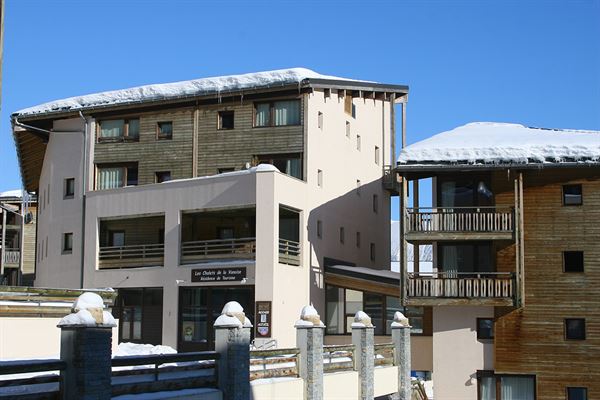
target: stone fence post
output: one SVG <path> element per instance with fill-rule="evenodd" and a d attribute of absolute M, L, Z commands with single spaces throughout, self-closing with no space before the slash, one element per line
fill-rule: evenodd
<path fill-rule="evenodd" d="M 82 293 L 74 304 L 71 314 L 61 319 L 58 326 L 61 330 L 61 339 L 60 358 L 67 363 L 65 371 L 61 371 L 62 391 L 61 395 L 63 400 L 108 400 L 112 398 L 111 376 L 112 378 L 111 355 L 112 328 L 116 326 L 116 322 L 110 313 L 103 310 L 103 299 L 95 293 Z"/>
<path fill-rule="evenodd" d="M 304 381 L 304 400 L 323 400 L 323 338 L 325 326 L 321 321 L 317 311 L 311 306 L 305 306 L 302 310 L 300 318 L 295 324 L 297 331 L 297 346 L 300 351 L 299 375 Z"/>
<path fill-rule="evenodd" d="M 352 342 L 355 347 L 355 365 L 359 375 L 359 398 L 362 400 L 374 400 L 374 394 L 374 327 L 371 322 L 371 318 L 367 314 L 362 311 L 358 311 L 355 316 L 352 326 Z"/>
<path fill-rule="evenodd" d="M 407 318 L 400 312 L 396 312 L 394 316 L 394 320 L 391 325 L 392 331 L 392 339 L 394 346 L 394 363 L 398 368 L 398 386 L 399 400 L 411 400 L 412 391 L 411 374 L 411 352 L 410 335 L 411 327 Z"/>
<path fill-rule="evenodd" d="M 221 314 L 214 323 L 215 333 L 215 351 L 220 354 L 220 358 L 217 362 L 218 368 L 218 387 L 223 393 L 223 400 L 250 400 L 250 378 L 249 374 L 250 344 L 250 335 L 252 324 L 244 314 L 243 309 L 239 303 L 233 301 L 227 303 L 224 307 Z"/>

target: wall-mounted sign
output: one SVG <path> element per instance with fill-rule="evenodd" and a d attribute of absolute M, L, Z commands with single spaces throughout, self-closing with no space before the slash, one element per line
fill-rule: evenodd
<path fill-rule="evenodd" d="M 255 336 L 263 338 L 271 338 L 271 301 L 256 301 L 256 321 L 255 325 L 256 329 Z"/>
<path fill-rule="evenodd" d="M 221 267 L 217 268 L 213 268 L 193 269 L 191 272 L 191 282 L 227 282 L 240 281 L 246 277 L 246 267 Z"/>

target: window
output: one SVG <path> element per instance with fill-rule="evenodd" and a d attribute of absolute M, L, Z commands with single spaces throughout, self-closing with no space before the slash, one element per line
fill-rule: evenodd
<path fill-rule="evenodd" d="M 582 184 L 574 184 L 572 185 L 563 185 L 563 205 L 566 206 L 578 205 L 582 205 Z"/>
<path fill-rule="evenodd" d="M 586 338 L 585 319 L 581 318 L 566 318 L 565 321 L 565 338 L 569 340 L 585 340 Z"/>
<path fill-rule="evenodd" d="M 97 175 L 96 190 L 102 190 L 118 188 L 126 186 L 134 186 L 138 184 L 138 169 L 137 164 L 114 164 L 110 165 L 97 165 Z"/>
<path fill-rule="evenodd" d="M 378 213 L 378 196 L 379 195 L 375 194 L 373 196 L 373 202 L 372 206 L 373 210 L 374 213 Z"/>
<path fill-rule="evenodd" d="M 258 155 L 254 157 L 255 164 L 270 164 L 275 166 L 281 172 L 299 179 L 303 179 L 302 162 L 302 153 L 292 153 L 290 154 L 276 154 Z"/>
<path fill-rule="evenodd" d="M 571 273 L 584 272 L 584 255 L 583 251 L 563 251 L 563 271 L 567 273 Z"/>
<path fill-rule="evenodd" d="M 106 120 L 100 121 L 98 125 L 97 136 L 99 142 L 108 141 L 119 141 L 130 140 L 132 141 L 139 140 L 140 124 L 140 120 L 136 118 L 137 119 L 122 119 Z"/>
<path fill-rule="evenodd" d="M 110 247 L 117 246 L 124 246 L 125 244 L 125 231 L 119 230 L 112 230 L 108 232 L 109 239 L 108 244 Z"/>
<path fill-rule="evenodd" d="M 75 185 L 75 179 L 73 178 L 66 178 L 64 182 L 64 197 L 65 199 L 74 197 Z"/>
<path fill-rule="evenodd" d="M 477 318 L 477 339 L 494 339 L 494 322 L 493 318 Z"/>
<path fill-rule="evenodd" d="M 172 139 L 173 129 L 173 123 L 170 121 L 167 121 L 163 122 L 158 122 L 157 125 L 157 139 L 161 139 L 168 140 Z"/>
<path fill-rule="evenodd" d="M 172 180 L 171 179 L 171 175 L 170 171 L 163 171 L 159 172 L 156 172 L 155 175 L 155 183 L 160 183 L 168 181 Z"/>
<path fill-rule="evenodd" d="M 339 239 L 341 244 L 344 244 L 345 240 L 345 229 L 344 227 L 340 227 L 339 232 Z"/>
<path fill-rule="evenodd" d="M 370 259 L 371 261 L 375 261 L 376 258 L 375 245 L 376 244 L 372 243 L 370 245 Z"/>
<path fill-rule="evenodd" d="M 356 232 L 356 247 L 359 248 L 360 248 L 361 239 L 361 235 L 360 232 Z"/>
<path fill-rule="evenodd" d="M 533 400 L 536 398 L 535 383 L 535 376 L 527 375 L 504 375 L 496 374 L 492 371 L 481 371 L 477 371 L 478 391 L 478 399 L 483 400 Z"/>
<path fill-rule="evenodd" d="M 322 222 L 323 221 L 319 220 L 317 222 L 317 236 L 318 238 L 322 238 Z"/>
<path fill-rule="evenodd" d="M 68 254 L 72 253 L 73 243 L 73 233 L 64 233 L 63 236 L 63 242 L 62 253 L 64 254 Z"/>
<path fill-rule="evenodd" d="M 224 173 L 231 172 L 235 171 L 235 168 L 231 167 L 227 167 L 225 168 L 218 168 L 218 174 L 222 174 Z"/>
<path fill-rule="evenodd" d="M 331 89 L 327 88 L 325 89 L 324 90 L 324 100 L 327 100 L 325 99 L 330 98 L 331 93 Z"/>
<path fill-rule="evenodd" d="M 323 114 L 322 112 L 318 112 L 318 127 L 319 129 L 323 129 Z"/>
<path fill-rule="evenodd" d="M 346 121 L 346 137 L 349 138 L 350 138 L 351 134 L 351 129 L 350 122 Z"/>
<path fill-rule="evenodd" d="M 234 129 L 234 111 L 221 111 L 219 112 L 218 113 L 218 129 L 221 130 L 227 130 Z"/>
<path fill-rule="evenodd" d="M 255 113 L 254 126 L 257 127 L 280 126 L 295 125 L 300 125 L 300 100 L 287 100 L 285 101 L 277 101 L 266 103 L 255 103 Z"/>
<path fill-rule="evenodd" d="M 378 166 L 380 162 L 380 150 L 378 146 L 375 146 L 374 154 L 375 158 L 375 162 Z"/>
<path fill-rule="evenodd" d="M 319 187 L 322 187 L 323 185 L 323 171 L 319 169 L 317 172 L 317 182 Z"/>
<path fill-rule="evenodd" d="M 359 135 L 357 135 L 356 140 L 356 148 L 359 152 L 361 149 L 361 136 Z"/>
<path fill-rule="evenodd" d="M 567 394 L 567 400 L 586 400 L 588 399 L 587 394 L 587 388 L 583 387 L 568 387 L 566 388 Z"/>
<path fill-rule="evenodd" d="M 230 239 L 234 239 L 235 235 L 234 234 L 234 228 L 232 227 L 218 227 L 217 230 L 217 238 L 223 240 Z"/>
<path fill-rule="evenodd" d="M 351 92 L 346 92 L 344 98 L 344 109 L 345 113 L 352 115 L 353 113 L 353 98 Z M 341 90 L 340 93 L 344 93 Z"/>

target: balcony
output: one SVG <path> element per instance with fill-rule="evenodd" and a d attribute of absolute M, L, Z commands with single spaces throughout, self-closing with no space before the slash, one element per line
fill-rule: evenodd
<path fill-rule="evenodd" d="M 145 245 L 133 245 L 111 246 L 105 246 L 100 248 L 99 257 L 100 265 L 102 269 L 109 268 L 122 268 L 146 266 L 155 266 L 163 264 L 164 244 L 147 244 Z"/>
<path fill-rule="evenodd" d="M 284 264 L 295 265 L 297 266 L 300 265 L 300 258 L 301 250 L 300 243 L 296 241 L 283 239 L 279 238 L 279 262 Z"/>
<path fill-rule="evenodd" d="M 514 212 L 512 208 L 506 207 L 439 207 L 435 208 L 407 208 L 405 216 L 405 237 L 408 242 L 421 242 L 461 240 L 513 240 L 514 228 Z"/>
<path fill-rule="evenodd" d="M 181 261 L 183 264 L 190 263 L 201 260 L 220 259 L 224 258 L 239 259 L 254 259 L 256 248 L 256 237 L 247 237 L 245 238 L 218 239 L 191 241 L 182 242 L 181 249 Z"/>
<path fill-rule="evenodd" d="M 453 272 L 413 273 L 408 273 L 406 289 L 406 305 L 425 306 L 457 305 L 506 306 L 515 306 L 515 274 L 508 272 Z"/>

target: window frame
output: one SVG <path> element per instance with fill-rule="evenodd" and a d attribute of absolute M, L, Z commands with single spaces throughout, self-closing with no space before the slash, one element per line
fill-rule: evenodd
<path fill-rule="evenodd" d="M 75 178 L 73 177 L 69 177 L 71 178 L 66 178 L 65 177 L 63 187 L 64 185 L 63 192 L 63 199 L 70 199 L 74 198 L 75 188 Z M 69 183 L 72 182 L 72 192 L 69 192 Z"/>
<path fill-rule="evenodd" d="M 302 126 L 302 103 L 300 98 L 284 98 L 280 99 L 265 101 L 253 101 L 253 113 L 252 128 L 275 128 L 295 126 Z M 299 109 L 299 120 L 297 124 L 293 124 L 275 125 L 274 114 L 274 106 L 276 102 L 285 102 L 287 101 L 293 101 L 297 102 Z M 267 125 L 263 125 L 257 126 L 256 121 L 257 111 L 256 113 L 257 105 L 261 104 L 269 104 L 269 116 Z"/>
<path fill-rule="evenodd" d="M 537 376 L 534 374 L 497 374 L 492 370 L 477 370 L 476 374 L 477 380 L 477 399 L 482 400 L 481 393 L 481 379 L 484 377 L 489 377 L 494 378 L 495 382 L 495 395 L 496 399 L 502 399 L 501 384 L 501 379 L 504 377 L 516 377 L 529 378 L 533 379 L 533 398 L 537 400 Z"/>
<path fill-rule="evenodd" d="M 576 250 L 569 250 L 565 251 L 562 251 L 563 271 L 563 273 L 574 274 L 578 274 L 585 273 L 585 255 L 584 251 Z M 571 270 L 567 271 L 567 264 L 566 259 L 567 253 L 581 253 L 581 270 L 579 271 Z"/>
<path fill-rule="evenodd" d="M 584 396 L 585 394 L 584 400 L 588 400 L 589 399 L 588 394 L 588 389 L 587 387 L 579 386 L 566 386 L 565 389 L 565 396 L 566 400 L 571 400 L 569 390 L 572 389 L 583 389 L 584 391 Z"/>
<path fill-rule="evenodd" d="M 94 191 L 104 190 L 113 190 L 128 187 L 139 186 L 139 166 L 137 162 L 127 162 L 125 163 L 103 163 L 95 164 Z M 120 168 L 124 169 L 122 182 L 120 186 L 116 188 L 106 189 L 98 189 L 98 180 L 99 170 L 103 168 Z M 129 168 L 136 168 L 138 173 L 138 179 L 135 185 L 127 185 L 129 172 Z"/>
<path fill-rule="evenodd" d="M 581 206 L 584 204 L 583 199 L 583 185 L 579 183 L 575 183 L 577 184 L 566 184 L 562 185 L 562 205 L 565 207 L 574 207 Z M 580 191 L 580 202 L 578 203 L 573 203 L 567 204 L 565 200 L 566 200 L 566 196 L 565 189 L 569 187 L 579 187 Z"/>
<path fill-rule="evenodd" d="M 64 232 L 62 236 L 62 249 L 61 253 L 64 254 L 72 254 L 73 250 L 73 232 Z M 67 237 L 70 237 L 70 247 L 67 247 Z"/>
<path fill-rule="evenodd" d="M 567 341 L 585 341 L 587 338 L 587 332 L 586 319 L 584 318 L 579 317 L 577 318 L 565 318 L 563 323 L 564 329 L 564 340 Z M 568 322 L 571 321 L 583 321 L 583 332 L 581 337 L 569 337 L 568 334 Z"/>
<path fill-rule="evenodd" d="M 96 124 L 96 143 L 107 143 L 130 142 L 138 142 L 140 137 L 141 129 L 140 116 L 130 117 L 125 117 L 109 118 L 98 120 Z M 101 126 L 103 122 L 108 121 L 114 121 L 117 120 L 124 120 L 123 131 L 123 135 L 115 137 L 101 137 Z M 131 120 L 138 120 L 139 130 L 138 135 L 133 137 L 129 136 L 129 125 Z"/>
<path fill-rule="evenodd" d="M 492 317 L 479 317 L 477 318 L 476 319 L 476 329 L 477 339 L 480 340 L 494 340 L 495 338 L 495 319 Z M 480 321 L 492 321 L 492 330 L 491 328 L 492 333 L 491 336 L 484 336 L 481 331 L 480 328 Z"/>
<path fill-rule="evenodd" d="M 156 124 L 156 140 L 172 140 L 174 131 L 174 124 L 172 120 L 165 120 L 161 121 L 157 121 Z M 162 125 L 164 124 L 170 124 L 171 126 L 171 132 L 170 134 L 166 134 L 162 133 Z"/>
<path fill-rule="evenodd" d="M 155 174 L 155 183 L 162 183 L 170 181 L 172 179 L 171 175 L 171 171 L 156 171 Z M 163 174 L 168 174 L 168 179 L 164 180 L 159 180 L 159 176 L 165 175 Z"/>
<path fill-rule="evenodd" d="M 234 130 L 235 128 L 235 110 L 221 110 L 217 112 L 217 130 Z M 223 119 L 223 115 L 231 115 L 232 121 L 232 126 L 229 128 L 224 128 L 222 123 Z"/>

